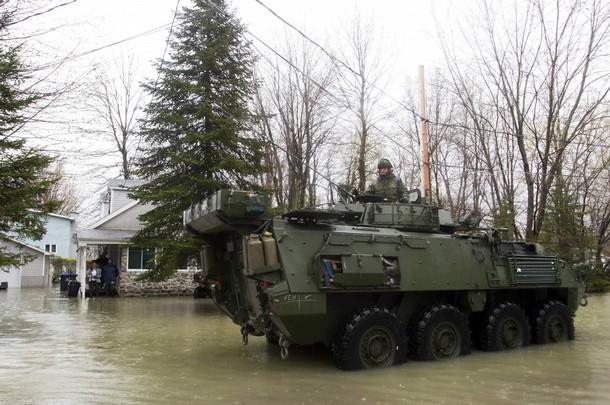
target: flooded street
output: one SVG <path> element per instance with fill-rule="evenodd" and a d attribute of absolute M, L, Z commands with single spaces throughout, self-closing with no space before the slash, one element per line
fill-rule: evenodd
<path fill-rule="evenodd" d="M 144 404 L 190 403 L 221 404 L 320 404 L 473 403 L 610 404 L 610 294 L 590 297 L 588 307 L 580 309 L 576 320 L 576 341 L 564 344 L 530 347 L 512 352 L 488 353 L 474 351 L 472 355 L 449 361 L 424 363 L 411 361 L 398 367 L 373 371 L 343 372 L 336 369 L 330 353 L 318 347 L 292 349 L 288 361 L 281 360 L 278 347 L 267 344 L 263 338 L 251 337 L 248 347 L 242 345 L 238 327 L 218 311 L 209 300 L 194 300 L 188 297 L 174 298 L 137 298 L 97 299 L 81 302 L 60 296 L 57 290 L 17 289 L 0 292 L 0 402 L 8 404 L 76 404 L 91 403 Z"/>

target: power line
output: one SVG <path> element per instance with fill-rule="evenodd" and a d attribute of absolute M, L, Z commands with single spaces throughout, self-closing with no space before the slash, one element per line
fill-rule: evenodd
<path fill-rule="evenodd" d="M 174 13 L 170 27 L 163 54 L 159 66 L 156 79 L 152 88 L 153 92 L 156 89 L 161 72 L 161 69 L 163 65 L 166 55 L 171 37 L 173 31 L 174 25 L 178 11 L 180 0 L 177 0 L 175 8 Z M 142 138 L 142 136 L 140 136 L 137 143 L 134 154 L 135 152 L 136 154 L 139 149 Z M 131 163 L 133 163 L 133 155 L 132 157 Z"/>
<path fill-rule="evenodd" d="M 460 169 L 466 172 L 474 172 L 499 174 L 503 174 L 502 172 L 497 170 L 493 170 L 489 168 L 469 168 L 464 166 L 447 164 L 445 163 L 438 163 L 430 162 L 431 166 Z M 513 173 L 523 174 L 524 175 L 528 174 L 533 177 L 537 177 L 538 173 L 534 172 L 527 172 L 523 170 L 512 170 Z M 568 173 L 566 174 L 555 174 L 556 177 L 564 178 L 568 178 L 575 175 L 572 173 Z M 595 179 L 610 181 L 610 176 L 601 176 L 597 175 L 599 176 L 595 176 Z"/>
<path fill-rule="evenodd" d="M 156 33 L 165 29 L 170 26 L 174 22 L 168 23 L 162 25 L 133 35 L 107 44 L 99 47 L 94 48 L 84 52 L 68 56 L 48 63 L 37 68 L 40 70 L 44 69 L 61 64 L 65 62 L 83 57 L 117 45 L 139 38 Z"/>
<path fill-rule="evenodd" d="M 374 83 L 370 83 L 374 88 L 379 91 L 391 100 L 407 111 L 413 114 L 418 118 L 426 121 L 430 124 L 450 128 L 466 130 L 478 132 L 488 132 L 495 135 L 500 134 L 510 136 L 517 138 L 521 138 L 522 136 L 510 132 L 486 129 L 487 128 L 473 128 L 465 125 L 445 123 L 434 121 L 422 116 L 414 109 L 408 106 L 396 98 Z M 345 62 L 333 55 L 333 54 L 294 25 L 281 16 L 275 11 L 265 4 L 260 0 L 254 0 L 280 21 L 291 28 L 308 41 L 318 48 L 336 64 L 343 66 L 353 74 L 357 76 L 363 76 L 355 70 Z M 608 148 L 610 145 L 586 143 L 588 144 L 572 141 L 571 144 Z"/>
<path fill-rule="evenodd" d="M 332 93 L 325 87 L 312 78 L 301 69 L 295 65 L 288 59 L 282 55 L 280 53 L 257 36 L 251 32 L 246 30 L 246 32 L 281 59 L 289 65 L 304 77 L 311 81 L 315 85 L 321 90 L 332 98 L 334 99 L 345 107 L 349 108 L 342 100 Z M 383 136 L 401 148 L 406 149 L 405 147 L 395 140 L 387 135 L 382 131 L 375 125 L 371 127 L 375 129 Z M 255 48 L 261 56 L 271 64 L 271 62 L 262 52 Z M 277 146 L 272 140 L 271 142 L 276 146 Z M 327 112 L 331 112 L 329 111 L 325 108 Z M 318 172 L 322 176 L 322 175 Z"/>
<path fill-rule="evenodd" d="M 310 80 L 332 98 L 343 103 L 340 99 L 310 77 L 286 58 L 250 31 L 246 30 L 250 35 L 281 59 L 302 75 Z M 160 29 L 169 26 L 166 23 L 165 25 L 138 35 L 127 38 L 105 46 L 88 51 L 79 55 L 74 55 L 68 58 L 73 59 L 77 57 L 83 56 L 138 37 L 150 33 L 155 32 Z M 174 17 L 170 26 L 170 31 L 166 43 L 161 64 L 163 63 L 165 58 L 178 9 L 180 0 L 178 0 L 176 6 L 176 10 L 174 13 Z M 272 141 L 270 142 L 279 149 L 295 158 L 302 160 L 302 157 L 296 156 L 292 153 L 276 143 Z M 385 133 L 375 126 L 378 131 L 388 139 L 401 148 L 406 149 L 404 146 L 392 138 L 384 134 Z M 437 166 L 441 166 L 459 168 L 464 168 L 460 166 L 454 166 L 446 164 L 434 164 Z M 326 176 L 316 170 L 320 176 L 332 183 L 335 183 Z M 483 169 L 472 169 L 484 172 L 492 172 L 494 171 Z M 206 2 L 218 10 L 220 9 L 217 6 L 207 1 Z M 414 110 L 407 108 L 406 109 L 412 112 L 417 116 L 420 116 Z M 155 82 L 155 88 L 156 86 L 160 75 L 160 71 Z M 309 166 L 313 170 L 315 170 Z"/>
<path fill-rule="evenodd" d="M 299 73 L 310 81 L 331 97 L 340 103 L 343 103 L 343 101 L 327 89 L 312 78 L 306 73 L 268 44 L 257 36 L 251 32 L 246 30 L 246 32 L 281 59 L 288 64 Z M 410 150 L 380 129 L 375 125 L 370 126 L 379 132 L 380 135 L 390 141 L 398 147 L 408 152 L 412 152 Z M 483 168 L 477 169 L 471 168 L 465 170 L 498 175 L 502 175 L 504 172 L 497 170 L 492 170 L 488 168 Z M 430 164 L 437 167 L 456 168 L 460 168 L 464 170 L 463 166 L 451 165 L 444 163 L 439 163 L 431 162 Z M 535 177 L 539 174 L 522 170 L 512 170 L 513 173 L 519 173 L 525 175 L 529 174 L 531 176 Z M 556 177 L 568 177 L 572 174 L 561 175 L 563 174 L 556 174 Z M 258 51 L 261 56 L 271 64 L 268 58 L 259 51 Z M 348 105 L 343 104 L 344 107 L 348 108 Z M 602 176 L 601 179 L 605 179 Z"/>
<path fill-rule="evenodd" d="M 348 70 L 353 74 L 362 77 L 361 73 L 355 70 L 345 62 L 335 56 L 324 47 L 304 33 L 304 32 L 289 22 L 272 9 L 259 0 L 253 0 L 263 7 L 279 20 L 294 30 L 304 38 L 318 48 L 334 62 L 342 66 Z M 450 124 L 434 122 L 422 116 L 414 109 L 408 106 L 396 98 L 374 83 L 370 84 L 377 90 L 381 92 L 404 109 L 412 113 L 419 118 L 425 120 L 429 123 L 451 127 L 455 126 L 455 124 Z"/>
<path fill-rule="evenodd" d="M 32 18 L 48 13 L 55 10 L 56 9 L 69 5 L 76 2 L 78 0 L 70 0 L 72 1 L 67 1 L 54 6 L 42 11 L 34 13 L 16 21 L 8 23 L 6 26 L 10 26 L 18 24 Z"/>
<path fill-rule="evenodd" d="M 328 89 L 317 82 L 301 69 L 256 35 L 249 30 L 245 29 L 247 33 L 294 69 L 304 77 L 305 77 L 324 92 L 347 108 L 348 108 L 339 97 L 330 92 Z M 373 123 L 372 128 L 377 130 L 381 135 L 403 150 L 410 152 L 406 147 L 391 137 L 387 135 Z M 484 168 L 480 169 L 471 169 L 471 172 L 475 170 L 480 172 L 497 174 L 504 174 L 500 171 L 495 171 L 488 168 Z M 440 163 L 432 163 L 430 164 L 439 167 L 456 168 L 460 168 L 464 169 L 463 166 L 459 166 Z M 513 172 L 518 172 L 524 175 L 529 175 L 535 177 L 539 174 L 538 173 L 528 172 L 521 170 L 513 170 Z M 203 0 L 208 4 L 220 12 L 225 12 L 210 0 Z M 557 174 L 554 176 L 564 178 L 570 176 L 571 174 Z M 267 59 L 259 50 L 259 53 L 263 58 Z M 420 115 L 413 111 L 418 116 Z M 258 2 L 260 0 L 254 0 Z"/>
<path fill-rule="evenodd" d="M 250 31 L 246 30 L 246 32 L 268 49 L 298 72 L 304 77 L 305 77 L 318 87 L 318 88 L 338 102 L 344 107 L 349 109 L 349 106 L 344 103 L 340 98 L 332 93 L 324 86 L 320 84 L 312 78 L 306 73 L 301 69 L 295 65 L 289 60 L 268 44 Z M 370 127 L 376 130 L 384 137 L 399 147 L 407 150 L 404 146 L 394 139 L 386 134 L 374 124 Z M 261 56 L 265 57 L 261 52 Z"/>
<path fill-rule="evenodd" d="M 165 45 L 164 50 L 161 61 L 160 60 L 159 70 L 156 79 L 154 83 L 153 89 L 156 88 L 160 75 L 160 71 L 164 62 L 168 48 L 175 22 L 178 11 L 180 0 L 177 0 L 175 8 L 173 17 L 171 23 L 167 39 Z"/>

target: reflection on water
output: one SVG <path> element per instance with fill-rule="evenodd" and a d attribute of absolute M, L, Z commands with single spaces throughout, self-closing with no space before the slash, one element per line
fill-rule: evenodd
<path fill-rule="evenodd" d="M 242 345 L 238 327 L 218 311 L 210 301 L 179 298 L 94 299 L 83 302 L 62 297 L 56 290 L 23 290 L 0 291 L 0 402 L 9 404 L 156 403 L 216 403 L 220 404 L 317 403 L 343 404 L 350 403 L 394 404 L 399 403 L 546 403 L 585 404 L 610 402 L 610 328 L 610 295 L 590 297 L 588 307 L 580 309 L 576 320 L 577 340 L 566 344 L 530 347 L 512 352 L 496 353 L 475 352 L 471 355 L 444 362 L 409 362 L 398 367 L 373 371 L 343 372 L 335 369 L 330 353 L 321 347 L 291 348 L 289 361 L 281 360 L 277 347 L 267 345 L 264 339 L 251 337 L 248 347 Z"/>

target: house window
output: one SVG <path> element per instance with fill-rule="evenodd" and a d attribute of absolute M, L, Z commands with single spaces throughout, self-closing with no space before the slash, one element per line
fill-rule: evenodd
<path fill-rule="evenodd" d="M 57 249 L 55 244 L 45 244 L 45 251 L 48 252 L 52 253 L 56 253 Z"/>
<path fill-rule="evenodd" d="M 152 261 L 155 252 L 154 248 L 145 248 L 134 246 L 130 246 L 128 249 L 128 271 L 143 271 L 148 270 L 152 268 Z"/>

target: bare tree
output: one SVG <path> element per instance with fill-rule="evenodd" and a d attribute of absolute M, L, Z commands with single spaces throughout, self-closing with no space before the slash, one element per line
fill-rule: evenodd
<path fill-rule="evenodd" d="M 541 232 L 550 194 L 565 164 L 564 156 L 569 147 L 586 133 L 603 115 L 600 107 L 610 92 L 608 71 L 601 68 L 607 60 L 606 49 L 610 35 L 610 19 L 609 6 L 598 0 L 587 1 L 553 2 L 535 0 L 524 3 L 516 1 L 510 5 L 515 18 L 509 19 L 505 10 L 497 10 L 507 5 L 488 2 L 483 3 L 482 30 L 472 37 L 467 38 L 472 47 L 474 59 L 470 73 L 454 56 L 447 58 L 456 92 L 461 94 L 480 140 L 481 152 L 490 171 L 496 202 L 507 202 L 510 210 L 515 213 L 515 182 L 510 176 L 519 168 L 526 188 L 525 238 L 536 242 Z M 520 165 L 511 169 L 506 156 L 515 151 Z M 468 92 L 468 75 L 477 76 L 475 91 Z M 478 94 L 482 97 L 475 102 L 473 96 Z"/>
<path fill-rule="evenodd" d="M 351 27 L 347 35 L 347 46 L 345 52 L 341 52 L 341 62 L 336 64 L 336 68 L 339 75 L 339 82 L 338 89 L 341 93 L 345 105 L 354 116 L 355 141 L 354 156 L 350 156 L 349 166 L 355 165 L 356 179 L 348 178 L 349 186 L 356 186 L 359 191 L 364 191 L 369 173 L 368 166 L 377 145 L 372 138 L 372 133 L 376 128 L 376 124 L 382 117 L 377 108 L 383 94 L 380 88 L 381 69 L 382 65 L 381 50 L 375 39 L 375 34 L 372 24 L 364 21 L 357 15 L 351 23 Z M 354 181 L 358 184 L 353 184 L 350 180 Z"/>
<path fill-rule="evenodd" d="M 115 151 L 120 154 L 121 162 L 121 171 L 123 178 L 128 179 L 132 178 L 133 162 L 133 155 L 137 146 L 137 117 L 141 109 L 142 93 L 136 79 L 136 73 L 133 58 L 122 59 L 120 63 L 115 65 L 118 77 L 112 77 L 109 71 L 98 71 L 95 84 L 89 93 L 89 106 L 95 114 L 103 123 L 103 129 L 98 129 L 99 133 L 111 140 Z"/>
<path fill-rule="evenodd" d="M 284 189 L 285 185 L 284 170 L 284 166 L 281 158 L 282 152 L 274 136 L 274 116 L 269 114 L 271 107 L 266 104 L 264 90 L 261 88 L 262 84 L 259 80 L 259 86 L 256 87 L 254 97 L 255 124 L 253 129 L 255 136 L 263 140 L 264 153 L 263 162 L 266 171 L 262 174 L 263 178 L 261 182 L 270 193 L 275 197 L 276 205 L 280 207 L 287 207 Z"/>
<path fill-rule="evenodd" d="M 42 203 L 59 202 L 58 209 L 54 212 L 61 215 L 69 215 L 77 211 L 79 204 L 79 202 L 73 185 L 65 176 L 63 165 L 61 162 L 57 162 L 51 167 L 43 173 L 43 178 L 51 181 L 52 185 L 47 191 L 39 196 Z"/>
<path fill-rule="evenodd" d="M 268 69 L 265 74 L 261 74 L 263 81 L 256 100 L 257 114 L 261 122 L 256 133 L 269 143 L 268 147 L 267 165 L 275 172 L 269 177 L 273 181 L 267 182 L 275 187 L 276 201 L 289 209 L 317 204 L 318 169 L 321 165 L 322 152 L 333 132 L 338 117 L 332 110 L 333 100 L 328 90 L 334 78 L 334 69 L 319 53 L 302 42 L 287 42 L 282 53 L 284 60 L 266 59 Z M 279 197 L 278 192 L 284 194 Z"/>
<path fill-rule="evenodd" d="M 554 229 L 554 241 L 561 251 L 574 252 L 579 260 L 584 260 L 592 247 L 595 252 L 595 257 L 598 265 L 601 266 L 601 253 L 610 240 L 610 157 L 605 152 L 608 146 L 602 141 L 610 128 L 605 120 L 603 125 L 594 128 L 577 142 L 565 153 L 566 170 L 558 175 L 551 209 L 560 210 L 560 215 L 548 216 L 547 220 Z M 549 225 L 545 223 L 545 229 Z"/>
<path fill-rule="evenodd" d="M 469 118 L 459 98 L 440 71 L 436 71 L 426 83 L 427 93 L 427 115 L 429 122 L 429 149 L 431 160 L 431 171 L 432 193 L 438 204 L 449 209 L 453 218 L 457 219 L 472 211 L 480 211 L 486 184 L 487 173 L 483 167 L 481 159 L 477 152 L 477 139 L 473 137 L 471 131 L 466 131 L 464 125 L 469 123 Z M 415 101 L 415 93 L 411 89 L 404 102 L 403 114 L 396 115 L 399 119 L 397 125 L 401 134 L 400 138 L 408 140 L 400 142 L 399 166 L 402 172 L 407 175 L 405 178 L 408 188 L 419 187 L 421 172 L 420 139 L 421 121 Z"/>
<path fill-rule="evenodd" d="M 595 224 L 596 237 L 595 244 L 595 254 L 596 262 L 601 268 L 601 256 L 603 251 L 607 246 L 610 241 L 610 182 L 606 176 L 605 186 L 604 189 L 591 199 L 591 217 L 593 224 Z M 606 171 L 605 175 L 610 177 L 610 171 Z"/>

